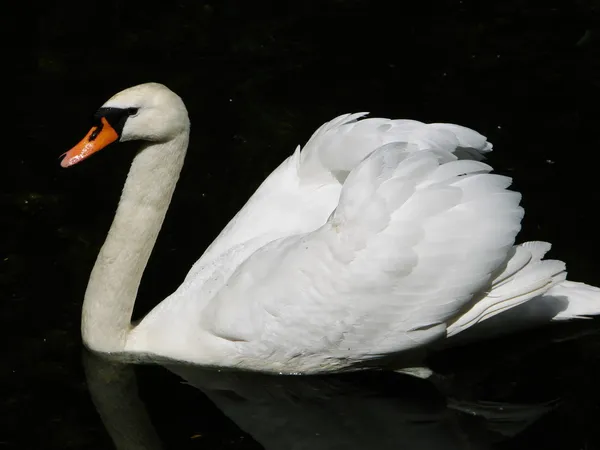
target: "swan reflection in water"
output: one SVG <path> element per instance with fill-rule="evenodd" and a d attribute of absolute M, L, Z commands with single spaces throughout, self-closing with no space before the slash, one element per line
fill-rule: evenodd
<path fill-rule="evenodd" d="M 241 429 L 267 450 L 384 449 L 421 449 L 425 450 L 486 449 L 495 443 L 514 436 L 552 409 L 556 403 L 508 404 L 462 400 L 441 394 L 432 382 L 390 372 L 363 372 L 338 376 L 277 376 L 243 372 L 209 370 L 187 365 L 164 365 L 172 372 L 200 391 L 219 409 Z M 144 405 L 138 395 L 134 366 L 109 360 L 84 352 L 85 371 L 91 396 L 106 428 L 118 450 L 153 450 L 163 448 Z"/>

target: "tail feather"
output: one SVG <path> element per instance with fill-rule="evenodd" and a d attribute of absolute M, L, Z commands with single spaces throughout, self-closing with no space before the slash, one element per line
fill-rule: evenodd
<path fill-rule="evenodd" d="M 586 284 L 565 280 L 557 283 L 544 293 L 511 308 L 487 320 L 480 320 L 461 328 L 454 324 L 449 327 L 450 338 L 439 343 L 441 348 L 450 347 L 479 340 L 492 338 L 549 324 L 555 321 L 562 321 L 578 319 L 586 319 L 600 315 L 600 289 Z"/>
<path fill-rule="evenodd" d="M 582 283 L 565 280 L 549 289 L 546 293 L 534 300 L 541 303 L 555 301 L 558 299 L 566 300 L 566 308 L 558 312 L 552 319 L 556 321 L 575 319 L 584 319 L 593 316 L 600 315 L 600 288 Z"/>
<path fill-rule="evenodd" d="M 550 248 L 550 244 L 542 242 L 530 242 L 514 247 L 511 255 L 501 270 L 494 278 L 489 289 L 476 298 L 472 306 L 448 327 L 446 334 L 450 337 L 463 331 L 498 314 L 506 311 L 547 293 L 549 289 L 564 281 L 566 277 L 565 264 L 561 261 L 541 259 Z"/>
<path fill-rule="evenodd" d="M 577 282 L 566 280 L 565 264 L 561 261 L 542 259 L 552 246 L 548 242 L 528 242 L 513 248 L 513 252 L 501 270 L 495 277 L 489 290 L 477 297 L 473 305 L 447 328 L 447 337 L 454 337 L 449 342 L 456 344 L 457 340 L 454 336 L 459 335 L 458 341 L 462 343 L 472 340 L 493 337 L 557 321 L 588 318 L 600 315 L 600 288 Z"/>

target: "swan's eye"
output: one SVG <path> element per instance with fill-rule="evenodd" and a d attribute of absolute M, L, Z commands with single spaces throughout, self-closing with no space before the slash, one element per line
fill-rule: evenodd
<path fill-rule="evenodd" d="M 127 111 L 128 115 L 131 116 L 136 115 L 138 112 L 139 108 L 128 108 Z"/>

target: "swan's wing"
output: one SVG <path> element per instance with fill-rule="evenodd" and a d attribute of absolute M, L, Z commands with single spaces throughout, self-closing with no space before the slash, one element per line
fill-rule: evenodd
<path fill-rule="evenodd" d="M 296 357 L 303 356 L 303 370 L 324 370 L 322 355 L 329 355 L 334 359 L 360 360 L 425 344 L 445 334 L 447 322 L 457 315 L 475 293 L 488 285 L 491 275 L 506 259 L 519 229 L 523 212 L 519 206 L 520 194 L 506 190 L 511 179 L 489 173 L 490 167 L 478 161 L 460 160 L 444 149 L 413 151 L 405 144 L 391 143 L 378 149 L 352 171 L 345 181 L 338 205 L 325 224 L 312 232 L 277 240 L 258 250 L 239 266 L 202 312 L 202 326 L 216 336 L 236 342 L 243 357 L 271 367 L 278 363 L 292 370 Z M 305 366 L 311 355 L 315 355 L 315 368 Z"/>
<path fill-rule="evenodd" d="M 245 205 L 227 225 L 188 274 L 186 281 L 192 280 L 201 273 L 207 278 L 212 271 L 205 269 L 217 259 L 226 259 L 232 256 L 243 259 L 259 248 L 276 239 L 312 231 L 323 225 L 338 203 L 342 185 L 349 172 L 376 149 L 386 144 L 395 143 L 406 144 L 407 151 L 443 150 L 464 158 L 480 160 L 492 147 L 485 137 L 475 131 L 458 125 L 437 123 L 427 124 L 413 120 L 394 120 L 383 118 L 362 119 L 367 113 L 342 115 L 324 124 L 314 133 L 301 151 L 299 146 L 293 155 L 288 158 L 265 180 Z"/>
<path fill-rule="evenodd" d="M 414 120 L 378 118 L 361 119 L 368 113 L 354 113 L 340 116 L 320 127 L 312 136 L 298 158 L 298 175 L 303 184 L 331 182 L 335 180 L 342 183 L 348 174 L 362 161 L 376 149 L 389 143 L 406 143 L 408 151 L 441 150 L 453 153 L 460 159 L 483 160 L 485 154 L 492 150 L 492 144 L 488 142 L 484 136 L 473 130 L 459 125 L 444 123 L 432 123 L 428 124 Z"/>

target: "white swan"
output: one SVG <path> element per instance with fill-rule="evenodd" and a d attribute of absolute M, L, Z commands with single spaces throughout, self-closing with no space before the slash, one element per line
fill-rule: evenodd
<path fill-rule="evenodd" d="M 162 84 L 150 83 L 128 88 L 108 100 L 96 114 L 98 122 L 79 144 L 66 153 L 61 166 L 69 167 L 115 141 L 140 140 L 141 147 L 132 164 L 112 226 L 90 276 L 82 311 L 82 334 L 85 345 L 93 351 L 146 359 L 169 359 L 203 365 L 282 373 L 318 373 L 381 365 L 392 356 L 407 354 L 460 332 L 492 316 L 532 300 L 535 304 L 528 325 L 547 319 L 550 304 L 553 320 L 600 314 L 600 289 L 567 281 L 563 262 L 541 259 L 551 245 L 539 241 L 513 246 L 523 213 L 518 193 L 507 190 L 511 179 L 489 173 L 492 168 L 480 161 L 492 146 L 478 132 L 456 125 L 376 118 L 358 120 L 366 114 L 342 115 L 319 128 L 301 152 L 299 147 L 264 182 L 192 268 L 182 285 L 135 326 L 131 326 L 131 315 L 142 274 L 162 224 L 184 161 L 190 128 L 187 112 L 182 100 Z"/>

